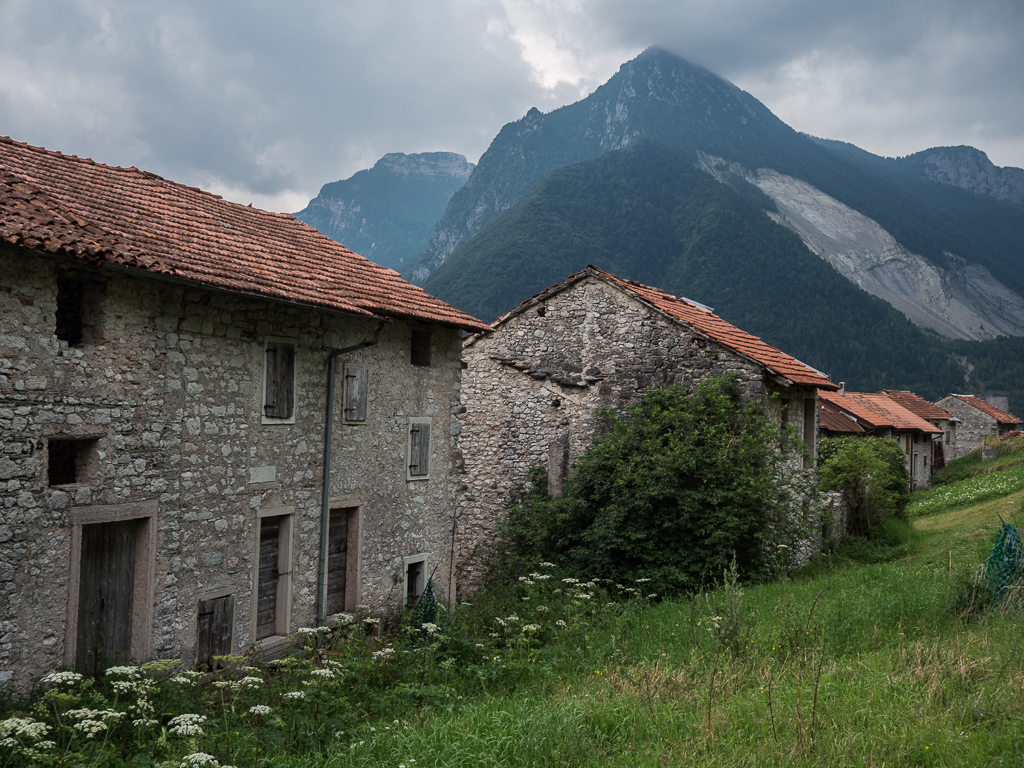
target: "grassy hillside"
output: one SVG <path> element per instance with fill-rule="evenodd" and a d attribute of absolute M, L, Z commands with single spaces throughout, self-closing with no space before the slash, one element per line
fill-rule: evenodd
<path fill-rule="evenodd" d="M 990 342 L 950 342 L 917 327 L 883 301 L 861 291 L 807 249 L 796 235 L 765 216 L 772 203 L 746 182 L 724 185 L 694 168 L 688 157 L 650 141 L 552 172 L 524 198 L 459 249 L 424 285 L 429 292 L 487 321 L 588 264 L 711 305 L 720 316 L 856 389 L 869 392 L 885 387 L 913 390 L 934 400 L 950 392 L 996 390 L 1011 396 L 1011 410 L 1024 402 L 1024 339 L 1002 339 Z M 965 383 L 963 357 L 975 368 Z"/>

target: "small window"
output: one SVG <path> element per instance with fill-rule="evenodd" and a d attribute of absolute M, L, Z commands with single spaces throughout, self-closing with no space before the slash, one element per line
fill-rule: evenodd
<path fill-rule="evenodd" d="M 199 601 L 197 637 L 197 667 L 213 672 L 219 666 L 215 657 L 230 655 L 232 644 L 232 631 L 235 601 L 234 594 Z"/>
<path fill-rule="evenodd" d="M 84 286 L 82 282 L 71 278 L 61 277 L 57 279 L 56 312 L 56 335 L 58 339 L 65 341 L 72 347 L 80 345 L 83 339 L 83 324 Z"/>
<path fill-rule="evenodd" d="M 427 580 L 427 555 L 426 553 L 403 558 L 404 574 L 403 607 L 412 606 L 424 593 Z"/>
<path fill-rule="evenodd" d="M 431 420 L 428 416 L 410 419 L 409 428 L 408 455 L 408 466 L 407 479 L 412 480 L 429 479 L 429 466 L 431 434 Z"/>
<path fill-rule="evenodd" d="M 264 394 L 264 423 L 274 423 L 268 420 L 294 422 L 294 410 L 295 344 L 287 342 L 268 340 L 265 348 L 266 361 L 265 366 L 266 370 Z"/>
<path fill-rule="evenodd" d="M 431 331 L 427 330 L 414 330 L 412 331 L 411 346 L 411 362 L 413 366 L 429 367 L 431 364 Z"/>
<path fill-rule="evenodd" d="M 364 368 L 356 368 L 346 367 L 345 374 L 344 420 L 350 422 L 361 422 L 367 419 L 368 375 L 368 370 Z"/>
<path fill-rule="evenodd" d="M 48 442 L 48 485 L 55 486 L 89 482 L 90 475 L 96 471 L 98 461 L 95 452 L 97 439 L 72 439 L 50 438 Z"/>

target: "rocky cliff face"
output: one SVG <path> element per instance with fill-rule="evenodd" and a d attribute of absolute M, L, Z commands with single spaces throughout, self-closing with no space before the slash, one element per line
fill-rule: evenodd
<path fill-rule="evenodd" d="M 388 153 L 370 169 L 358 172 L 349 179 L 327 184 L 305 209 L 294 215 L 322 233 L 381 265 L 399 269 L 426 246 L 435 223 L 442 214 L 452 194 L 466 182 L 475 166 L 459 154 L 444 152 L 410 154 Z"/>
<path fill-rule="evenodd" d="M 999 167 L 993 164 L 984 152 L 967 146 L 932 148 L 908 157 L 904 161 L 920 164 L 924 176 L 930 180 L 959 187 L 977 193 L 986 194 L 1001 200 L 1024 204 L 1024 169 L 1009 167 Z"/>
<path fill-rule="evenodd" d="M 809 248 L 850 281 L 904 313 L 915 324 L 932 329 L 949 338 L 981 340 L 1003 335 L 1024 336 L 1024 298 L 1001 283 L 985 268 L 947 253 L 948 268 L 941 267 L 905 248 L 877 223 L 801 180 L 764 168 L 753 172 L 718 158 L 701 155 L 701 166 L 721 179 L 725 171 L 740 174 L 768 195 L 776 204 L 778 212 L 768 214 L 775 221 L 794 230 Z"/>

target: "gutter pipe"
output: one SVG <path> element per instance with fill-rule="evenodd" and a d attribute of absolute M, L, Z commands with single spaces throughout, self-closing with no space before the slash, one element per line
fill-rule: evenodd
<path fill-rule="evenodd" d="M 377 344 L 385 322 L 382 318 L 378 323 L 372 339 L 347 347 L 335 350 L 329 355 L 327 367 L 328 375 L 327 404 L 325 418 L 325 437 L 320 535 L 320 565 L 317 589 L 316 620 L 318 626 L 324 626 L 325 616 L 325 593 L 328 559 L 329 508 L 332 447 L 335 360 L 338 356 L 372 346 Z"/>

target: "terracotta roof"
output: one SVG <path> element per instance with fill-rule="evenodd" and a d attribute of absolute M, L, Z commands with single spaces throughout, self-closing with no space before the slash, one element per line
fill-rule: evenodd
<path fill-rule="evenodd" d="M 819 428 L 831 432 L 860 434 L 865 431 L 858 423 L 856 419 L 843 410 L 824 399 L 819 399 Z"/>
<path fill-rule="evenodd" d="M 879 392 L 894 400 L 900 405 L 915 414 L 926 420 L 959 421 L 955 416 L 942 408 L 909 391 L 884 389 Z"/>
<path fill-rule="evenodd" d="M 843 395 L 831 392 L 819 394 L 821 399 L 855 416 L 866 429 L 888 428 L 900 431 L 916 431 L 933 434 L 941 434 L 942 430 L 905 408 L 885 394 L 848 392 Z"/>
<path fill-rule="evenodd" d="M 807 385 L 826 390 L 834 390 L 838 387 L 830 381 L 826 375 L 771 346 L 754 336 L 730 324 L 719 317 L 709 308 L 691 300 L 674 297 L 659 289 L 633 281 L 626 281 L 593 266 L 588 267 L 523 302 L 519 307 L 500 317 L 490 325 L 495 329 L 506 320 L 522 311 L 526 306 L 562 290 L 588 276 L 596 277 L 614 285 L 673 318 L 696 329 L 713 340 L 759 363 L 770 371 L 793 383 Z"/>
<path fill-rule="evenodd" d="M 398 272 L 376 265 L 290 216 L 228 202 L 216 196 L 134 168 L 112 167 L 0 137 L 0 238 L 13 245 L 71 256 L 98 266 L 120 265 L 217 288 L 359 316 L 408 318 L 480 331 L 488 326 L 401 279 Z"/>
<path fill-rule="evenodd" d="M 1024 423 L 1022 420 L 1013 415 L 995 407 L 977 396 L 969 395 L 951 394 L 946 397 L 955 397 L 996 419 L 997 423 L 1014 425 Z"/>

